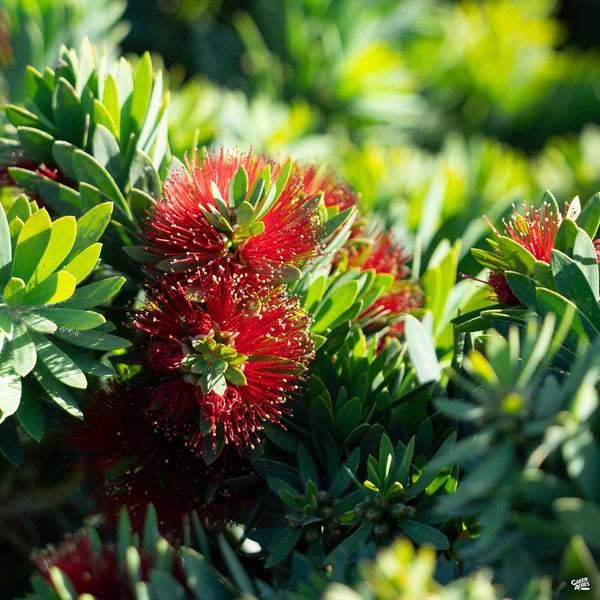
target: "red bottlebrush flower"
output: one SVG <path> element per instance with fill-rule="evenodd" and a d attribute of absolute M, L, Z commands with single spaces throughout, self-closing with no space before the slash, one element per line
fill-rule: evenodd
<path fill-rule="evenodd" d="M 355 247 L 350 247 L 349 254 L 348 265 L 351 267 L 358 267 L 362 270 L 374 269 L 378 273 L 388 273 L 394 276 L 395 281 L 407 278 L 410 274 L 410 270 L 406 264 L 410 257 L 409 255 L 405 254 L 404 249 L 395 241 L 391 232 L 378 232 L 374 235 L 371 244 L 365 244 L 363 248 L 359 249 Z"/>
<path fill-rule="evenodd" d="M 321 230 L 317 214 L 318 202 L 307 194 L 293 177 L 286 180 L 287 168 L 267 161 L 264 157 L 227 153 L 222 150 L 219 154 L 210 153 L 199 162 L 197 154 L 194 166 L 188 165 L 189 173 L 175 172 L 164 183 L 164 202 L 157 202 L 145 225 L 145 237 L 150 247 L 175 271 L 183 271 L 195 278 L 198 272 L 210 275 L 216 272 L 215 267 L 222 266 L 230 274 L 244 273 L 249 282 L 262 283 L 277 283 L 290 277 L 295 277 L 297 272 L 293 267 L 319 254 Z"/>
<path fill-rule="evenodd" d="M 153 392 L 150 403 L 153 413 L 168 420 L 177 432 L 187 436 L 189 444 L 197 448 L 200 441 L 201 418 L 210 425 L 215 438 L 218 425 L 222 426 L 225 441 L 244 445 L 251 442 L 264 421 L 279 421 L 286 397 L 295 391 L 312 356 L 312 346 L 309 335 L 309 318 L 296 299 L 275 288 L 263 289 L 260 296 L 250 294 L 233 280 L 215 277 L 202 279 L 194 288 L 184 289 L 170 278 L 163 281 L 160 287 L 149 290 L 146 306 L 134 316 L 134 326 L 151 335 L 143 348 L 152 367 L 171 378 Z"/>
<path fill-rule="evenodd" d="M 390 290 L 377 300 L 366 310 L 361 314 L 359 318 L 379 328 L 386 324 L 390 324 L 390 332 L 394 334 L 401 334 L 404 329 L 404 323 L 398 318 L 423 306 L 424 299 L 423 292 L 417 284 L 410 280 L 410 270 L 406 264 L 410 257 L 399 244 L 395 241 L 391 232 L 385 232 L 377 231 L 371 241 L 359 243 L 358 238 L 349 244 L 346 249 L 349 267 L 357 267 L 363 270 L 373 269 L 377 273 L 388 273 L 394 277 L 394 282 Z"/>
<path fill-rule="evenodd" d="M 113 383 L 107 393 L 96 393 L 84 409 L 84 421 L 72 426 L 68 444 L 78 451 L 80 465 L 89 476 L 92 492 L 98 501 L 97 513 L 103 513 L 109 524 L 115 523 L 121 506 L 127 507 L 134 529 L 142 532 L 147 504 L 154 504 L 161 534 L 180 539 L 183 518 L 195 510 L 204 526 L 213 529 L 222 527 L 251 499 L 252 494 L 243 490 L 232 492 L 218 487 L 227 479 L 248 474 L 251 470 L 248 461 L 240 457 L 238 452 L 226 447 L 216 460 L 209 465 L 196 453 L 192 452 L 183 439 L 173 435 L 161 424 L 153 423 L 146 410 L 153 391 L 145 387 L 131 387 L 122 383 Z"/>
<path fill-rule="evenodd" d="M 358 196 L 348 185 L 338 182 L 330 171 L 323 170 L 319 170 L 313 165 L 305 169 L 303 166 L 297 166 L 295 172 L 301 180 L 305 192 L 312 196 L 322 193 L 325 206 L 328 207 L 337 206 L 340 212 L 349 208 L 356 206 L 358 202 Z"/>
<path fill-rule="evenodd" d="M 549 263 L 557 231 L 562 219 L 558 211 L 554 212 L 549 204 L 545 202 L 541 209 L 535 209 L 531 206 L 531 214 L 525 202 L 522 204 L 526 216 L 519 215 L 513 204 L 513 213 L 509 223 L 503 220 L 505 229 L 504 235 L 511 238 L 528 251 L 538 260 Z M 485 216 L 486 221 L 496 235 L 500 235 Z"/>
<path fill-rule="evenodd" d="M 83 531 L 73 536 L 67 534 L 63 543 L 58 546 L 51 546 L 44 550 L 37 552 L 33 560 L 40 573 L 51 582 L 50 571 L 51 567 L 58 567 L 69 579 L 78 595 L 85 594 L 91 594 L 98 600 L 129 600 L 135 597 L 128 584 L 126 576 L 120 572 L 119 567 L 117 547 L 111 544 L 95 548 L 87 531 Z M 146 550 L 140 549 L 140 568 L 142 579 L 147 582 L 151 558 Z"/>

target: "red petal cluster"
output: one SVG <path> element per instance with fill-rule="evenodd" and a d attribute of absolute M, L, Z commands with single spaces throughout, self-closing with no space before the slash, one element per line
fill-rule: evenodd
<path fill-rule="evenodd" d="M 135 387 L 120 383 L 111 385 L 107 393 L 97 393 L 84 409 L 84 421 L 73 427 L 68 443 L 78 450 L 80 465 L 89 475 L 91 488 L 98 501 L 97 513 L 104 513 L 108 523 L 115 523 L 121 505 L 127 508 L 135 531 L 142 531 L 146 508 L 151 503 L 156 508 L 160 532 L 175 538 L 180 537 L 183 517 L 195 511 L 204 525 L 209 528 L 222 528 L 250 499 L 248 492 L 229 492 L 217 487 L 229 478 L 242 476 L 250 472 L 250 464 L 235 451 L 226 447 L 214 463 L 207 465 L 199 455 L 190 451 L 182 439 L 172 435 L 163 425 L 154 423 L 145 413 L 154 391 L 143 386 Z"/>
<path fill-rule="evenodd" d="M 68 535 L 60 546 L 52 546 L 36 554 L 33 559 L 36 566 L 43 576 L 50 581 L 50 569 L 57 566 L 69 579 L 78 595 L 85 594 L 90 594 L 98 600 L 129 600 L 134 598 L 126 579 L 121 573 L 119 567 L 117 548 L 113 545 L 105 545 L 99 550 L 94 549 L 87 533 L 83 531 L 73 536 Z M 142 579 L 147 581 L 151 559 L 147 551 L 140 549 L 140 554 Z"/>
<path fill-rule="evenodd" d="M 557 231 L 561 221 L 560 213 L 553 211 L 549 204 L 545 202 L 541 209 L 535 209 L 531 206 L 531 213 L 524 202 L 523 205 L 525 217 L 518 214 L 514 205 L 510 222 L 503 221 L 505 228 L 504 235 L 508 236 L 527 250 L 538 260 L 549 263 Z M 486 219 L 490 227 L 494 228 Z"/>
<path fill-rule="evenodd" d="M 234 232 L 229 234 L 218 230 L 207 220 L 206 213 L 212 214 L 217 208 L 212 186 L 216 185 L 222 197 L 227 200 L 231 181 L 241 166 L 247 171 L 250 190 L 265 167 L 270 166 L 270 187 L 274 186 L 283 166 L 267 161 L 264 157 L 231 153 L 221 150 L 218 154 L 211 152 L 200 161 L 197 155 L 193 166 L 188 163 L 188 172 L 175 171 L 164 184 L 164 201 L 156 202 L 146 222 L 144 234 L 150 248 L 160 256 L 159 260 L 169 259 L 175 270 L 185 272 L 194 277 L 214 274 L 218 265 L 228 274 L 244 273 L 249 281 L 270 284 L 278 273 L 288 265 L 296 265 L 319 254 L 321 230 L 316 210 L 317 205 L 294 177 L 290 178 L 271 207 L 261 219 L 265 230 L 238 243 L 235 238 L 235 215 L 231 215 Z"/>
<path fill-rule="evenodd" d="M 312 164 L 309 168 L 304 168 L 300 166 L 296 167 L 296 173 L 299 178 L 306 193 L 310 196 L 314 196 L 319 193 L 323 193 L 323 199 L 326 207 L 338 206 L 340 212 L 349 208 L 356 206 L 358 202 L 358 196 L 349 186 L 337 181 L 331 171 L 318 169 Z"/>
<path fill-rule="evenodd" d="M 167 419 L 174 431 L 187 437 L 189 444 L 195 448 L 201 443 L 200 416 L 211 425 L 214 436 L 220 423 L 223 427 L 225 441 L 240 444 L 251 443 L 264 420 L 279 421 L 285 400 L 296 389 L 312 356 L 312 345 L 308 334 L 309 318 L 301 309 L 297 300 L 278 289 L 263 289 L 257 294 L 237 285 L 233 280 L 213 277 L 203 279 L 193 288 L 184 289 L 179 283 L 166 279 L 157 287 L 149 289 L 146 306 L 134 315 L 133 325 L 151 336 L 143 346 L 149 365 L 169 378 L 154 390 L 149 399 L 149 406 L 158 420 Z M 208 337 L 218 340 L 247 358 L 239 367 L 246 379 L 246 384 L 238 385 L 229 382 L 221 395 L 213 390 L 203 394 L 200 385 L 186 382 L 181 371 L 185 341 Z"/>

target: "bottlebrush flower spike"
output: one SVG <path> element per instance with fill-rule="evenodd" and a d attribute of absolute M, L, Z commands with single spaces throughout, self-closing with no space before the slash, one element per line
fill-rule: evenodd
<path fill-rule="evenodd" d="M 358 202 L 358 196 L 349 186 L 336 180 L 331 171 L 317 169 L 313 164 L 306 168 L 297 164 L 295 169 L 295 173 L 300 179 L 305 192 L 312 196 L 322 193 L 325 206 L 328 207 L 338 206 L 340 212 L 349 208 L 356 206 Z"/>
<path fill-rule="evenodd" d="M 146 221 L 145 237 L 151 249 L 159 255 L 158 266 L 166 270 L 183 271 L 195 278 L 198 273 L 212 275 L 218 266 L 224 267 L 228 273 L 244 273 L 250 281 L 257 283 L 277 283 L 299 277 L 297 265 L 321 253 L 320 239 L 323 235 L 318 216 L 319 198 L 310 196 L 299 184 L 296 177 L 290 178 L 291 162 L 283 166 L 268 162 L 264 157 L 231 153 L 221 150 L 218 154 L 211 152 L 200 161 L 197 154 L 194 165 L 187 164 L 188 172 L 175 171 L 164 184 L 164 201 L 155 202 L 153 214 Z"/>
<path fill-rule="evenodd" d="M 121 383 L 112 383 L 107 393 L 96 393 L 84 409 L 84 420 L 71 428 L 69 443 L 78 453 L 80 465 L 89 476 L 93 494 L 98 500 L 97 513 L 103 513 L 109 523 L 115 523 L 121 505 L 127 508 L 135 531 L 142 531 L 147 505 L 154 504 L 161 533 L 177 538 L 181 536 L 183 517 L 196 511 L 203 525 L 212 529 L 223 527 L 233 515 L 237 514 L 252 497 L 251 493 L 242 490 L 230 492 L 218 488 L 225 479 L 249 474 L 250 470 L 248 461 L 240 457 L 236 450 L 225 448 L 218 458 L 209 465 L 196 453 L 192 452 L 183 439 L 173 435 L 164 423 L 156 424 L 146 413 L 148 398 L 153 396 L 152 390 L 140 385 L 135 387 Z"/>
<path fill-rule="evenodd" d="M 504 219 L 504 235 L 511 238 L 520 245 L 531 253 L 536 259 L 549 263 L 557 232 L 562 219 L 560 212 L 552 210 L 551 205 L 545 202 L 540 210 L 532 207 L 530 212 L 525 202 L 522 203 L 526 216 L 519 215 L 513 204 L 513 213 L 508 224 Z M 501 235 L 496 230 L 488 219 L 483 217 L 497 236 Z M 565 209 L 565 215 L 567 210 L 568 205 Z"/>
<path fill-rule="evenodd" d="M 158 421 L 165 419 L 171 423 L 176 432 L 187 436 L 189 445 L 198 448 L 202 442 L 202 419 L 216 442 L 218 429 L 222 426 L 224 442 L 246 445 L 252 442 L 263 421 L 278 422 L 285 409 L 281 404 L 297 389 L 313 353 L 309 333 L 309 318 L 296 299 L 275 288 L 263 289 L 259 294 L 249 293 L 247 288 L 240 288 L 235 279 L 215 276 L 201 280 L 194 288 L 185 289 L 170 278 L 165 279 L 160 286 L 149 290 L 146 306 L 134 316 L 134 326 L 150 335 L 143 348 L 152 367 L 170 378 L 152 393 L 150 408 Z"/>

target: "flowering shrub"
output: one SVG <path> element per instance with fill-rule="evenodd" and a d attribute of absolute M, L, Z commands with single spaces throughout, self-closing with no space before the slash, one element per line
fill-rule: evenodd
<path fill-rule="evenodd" d="M 167 134 L 168 104 L 161 73 L 145 54 L 134 67 L 125 59 L 116 62 L 85 40 L 79 50 L 61 48 L 55 69 L 26 69 L 26 102 L 4 107 L 7 124 L 0 145 L 0 446 L 7 473 L 33 473 L 40 452 L 59 457 L 66 485 L 56 492 L 56 512 L 70 499 L 69 515 L 86 528 L 55 545 L 67 530 L 64 518 L 52 536 L 54 545 L 35 554 L 31 598 L 415 598 L 546 598 L 585 577 L 600 586 L 594 559 L 600 547 L 600 500 L 597 384 L 600 376 L 600 282 L 596 236 L 600 221 L 600 196 L 560 204 L 547 192 L 541 203 L 501 219 L 504 205 L 520 186 L 512 177 L 490 192 L 496 171 L 484 169 L 487 145 L 449 144 L 471 151 L 463 163 L 481 165 L 482 175 L 474 184 L 491 219 L 479 214 L 464 236 L 473 249 L 438 232 L 438 221 L 467 215 L 471 206 L 441 210 L 447 180 L 432 173 L 414 235 L 363 209 L 359 192 L 321 165 L 233 149 L 194 147 L 192 155 L 174 157 Z M 321 98 L 320 105 L 362 132 L 378 121 L 370 116 L 378 84 L 390 94 L 403 88 L 393 68 L 397 49 L 351 35 L 340 42 L 352 50 L 335 73 L 336 98 Z M 0 497 L 18 492 L 0 511 L 9 542 L 21 526 L 37 531 L 22 511 L 46 514 L 19 475 L 10 475 Z M 393 66 L 354 77 L 374 56 Z M 487 250 L 475 246 L 487 222 L 492 232 Z M 369 103 L 348 105 L 367 86 Z M 480 15 L 476 7 L 462 3 L 461 10 Z M 240 31 L 253 26 L 241 16 Z"/>

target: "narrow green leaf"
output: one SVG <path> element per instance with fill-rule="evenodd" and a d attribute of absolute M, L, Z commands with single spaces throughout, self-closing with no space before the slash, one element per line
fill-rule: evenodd
<path fill-rule="evenodd" d="M 245 200 L 248 189 L 248 175 L 244 167 L 240 167 L 231 179 L 228 196 L 229 206 L 232 209 L 237 209 Z"/>
<path fill-rule="evenodd" d="M 47 318 L 41 316 L 35 312 L 28 313 L 22 313 L 19 315 L 21 320 L 27 328 L 39 333 L 54 333 L 57 328 L 57 324 Z"/>
<path fill-rule="evenodd" d="M 335 294 L 325 298 L 320 304 L 316 311 L 313 325 L 311 330 L 316 333 L 323 332 L 330 328 L 333 328 L 337 323 L 338 319 L 346 310 L 352 306 L 358 294 L 358 283 L 355 279 L 344 284 L 335 290 Z"/>
<path fill-rule="evenodd" d="M 577 225 L 585 231 L 592 240 L 595 236 L 600 224 L 600 193 L 596 193 L 585 204 L 577 220 Z"/>
<path fill-rule="evenodd" d="M 85 122 L 85 113 L 81 104 L 81 101 L 72 85 L 61 76 L 56 83 L 56 92 L 55 120 L 60 133 L 60 138 L 79 147 L 83 145 Z"/>
<path fill-rule="evenodd" d="M 71 297 L 62 304 L 63 307 L 82 309 L 90 309 L 106 303 L 117 294 L 125 282 L 125 277 L 115 276 L 77 288 Z"/>
<path fill-rule="evenodd" d="M 113 208 L 113 202 L 104 202 L 93 207 L 80 217 L 77 221 L 77 233 L 73 247 L 66 260 L 70 260 L 94 243 L 99 241 L 110 221 Z"/>
<path fill-rule="evenodd" d="M 87 380 L 84 374 L 68 355 L 61 350 L 48 339 L 38 334 L 34 334 L 35 345 L 38 356 L 52 375 L 61 382 L 68 386 L 83 389 L 87 388 Z"/>
<path fill-rule="evenodd" d="M 595 281 L 590 282 L 583 270 L 581 263 L 576 262 L 558 250 L 554 249 L 551 256 L 551 268 L 557 292 L 575 303 L 584 315 L 600 330 L 600 308 L 598 304 L 598 266 L 594 259 L 594 264 L 592 268 L 595 273 Z M 591 289 L 595 283 L 596 293 Z M 594 275 L 589 275 L 592 280 Z"/>
<path fill-rule="evenodd" d="M 62 270 L 54 273 L 45 279 L 42 283 L 26 293 L 23 299 L 23 305 L 28 305 L 30 306 L 51 304 L 61 302 L 70 298 L 75 289 L 76 281 L 74 276 L 66 271 Z"/>
<path fill-rule="evenodd" d="M 107 351 L 123 349 L 131 345 L 128 340 L 113 335 L 95 331 L 83 331 L 79 332 L 66 330 L 58 330 L 55 334 L 55 336 L 65 341 L 75 345 L 90 349 Z"/>
<path fill-rule="evenodd" d="M 68 388 L 52 376 L 42 364 L 37 364 L 33 371 L 34 376 L 53 401 L 64 410 L 77 418 L 82 419 L 83 415 L 76 402 L 68 390 Z"/>
<path fill-rule="evenodd" d="M 8 220 L 3 207 L 0 205 L 0 287 L 3 287 L 8 281 L 10 277 L 10 270 L 12 258 L 11 238 Z M 20 201 L 18 199 L 15 204 Z"/>
<path fill-rule="evenodd" d="M 17 319 L 13 324 L 14 332 L 12 342 L 12 351 L 13 365 L 15 372 L 24 377 L 33 369 L 36 363 L 36 349 L 30 335 L 23 324 Z"/>
<path fill-rule="evenodd" d="M 435 349 L 435 344 L 432 337 L 420 321 L 408 313 L 405 317 L 405 331 L 408 347 L 408 352 L 419 383 L 425 383 L 431 381 L 439 381 L 441 375 L 441 371 Z"/>
<path fill-rule="evenodd" d="M 125 183 L 125 176 L 118 143 L 113 134 L 105 127 L 101 124 L 97 124 L 93 135 L 92 146 L 94 158 L 105 168 L 120 189 L 124 189 Z"/>
<path fill-rule="evenodd" d="M 6 219 L 10 224 L 10 221 L 16 217 L 19 217 L 24 223 L 31 215 L 31 208 L 29 200 L 25 194 L 21 194 L 16 200 L 14 200 L 6 214 Z M 2 239 L 1 235 L 0 239 Z"/>
<path fill-rule="evenodd" d="M 26 291 L 30 290 L 41 283 L 61 265 L 63 261 L 69 253 L 74 243 L 76 232 L 76 222 L 74 216 L 66 216 L 53 221 L 49 242 L 43 255 L 36 267 L 31 278 L 26 286 Z"/>
<path fill-rule="evenodd" d="M 288 529 L 281 535 L 279 537 L 276 543 L 273 547 L 265 564 L 265 568 L 270 568 L 280 563 L 291 553 L 299 539 L 300 539 L 301 531 Z"/>
<path fill-rule="evenodd" d="M 43 256 L 50 240 L 52 223 L 46 209 L 41 209 L 33 214 L 24 224 L 19 235 L 13 258 L 12 275 L 21 279 L 27 284 L 31 278 Z"/>
<path fill-rule="evenodd" d="M 98 262 L 102 246 L 101 242 L 93 244 L 70 260 L 63 268 L 63 269 L 71 274 L 75 279 L 76 285 L 80 283 L 92 273 Z"/>
<path fill-rule="evenodd" d="M 587 280 L 592 291 L 593 296 L 597 300 L 600 292 L 599 285 L 599 270 L 596 250 L 592 241 L 585 231 L 580 229 L 576 236 L 573 251 L 573 258 L 576 262 Z"/>
<path fill-rule="evenodd" d="M 94 104 L 93 119 L 97 126 L 102 124 L 118 141 L 119 135 L 119 130 L 113 118 L 107 109 L 98 99 L 94 99 Z"/>
<path fill-rule="evenodd" d="M 98 327 L 106 322 L 105 318 L 101 314 L 86 310 L 80 310 L 72 308 L 54 307 L 46 309 L 37 309 L 36 314 L 48 319 L 60 327 L 81 331 L 92 329 Z"/>
<path fill-rule="evenodd" d="M 447 550 L 449 547 L 449 541 L 445 534 L 438 530 L 428 525 L 407 519 L 400 523 L 401 528 L 417 545 L 426 545 L 432 547 L 437 550 Z"/>
<path fill-rule="evenodd" d="M 149 52 L 145 52 L 142 57 L 138 65 L 134 80 L 130 114 L 136 130 L 140 128 L 144 120 L 150 98 L 152 86 L 152 65 Z"/>
<path fill-rule="evenodd" d="M 26 154 L 32 158 L 37 162 L 47 164 L 52 164 L 53 160 L 52 150 L 54 143 L 54 137 L 36 128 L 22 126 L 18 126 L 17 131 L 19 141 Z"/>
<path fill-rule="evenodd" d="M 11 306 L 17 306 L 21 304 L 25 293 L 25 284 L 22 279 L 13 277 L 12 276 L 4 288 L 3 293 L 4 299 L 7 304 Z"/>
<path fill-rule="evenodd" d="M 74 168 L 78 179 L 83 182 L 94 185 L 128 214 L 129 208 L 122 194 L 114 180 L 103 166 L 98 161 L 88 154 L 80 150 L 76 150 L 74 160 Z"/>
<path fill-rule="evenodd" d="M 44 417 L 43 412 L 38 399 L 36 395 L 25 393 L 23 397 L 16 413 L 16 415 L 21 425 L 33 439 L 39 442 L 43 437 L 45 429 Z"/>
<path fill-rule="evenodd" d="M 21 398 L 21 376 L 14 370 L 10 354 L 11 345 L 6 342 L 2 343 L 0 340 L 0 424 L 18 409 Z"/>
<path fill-rule="evenodd" d="M 499 236 L 496 240 L 502 256 L 507 263 L 516 271 L 528 276 L 532 276 L 536 259 L 531 253 L 522 246 L 510 238 L 503 236 Z"/>

